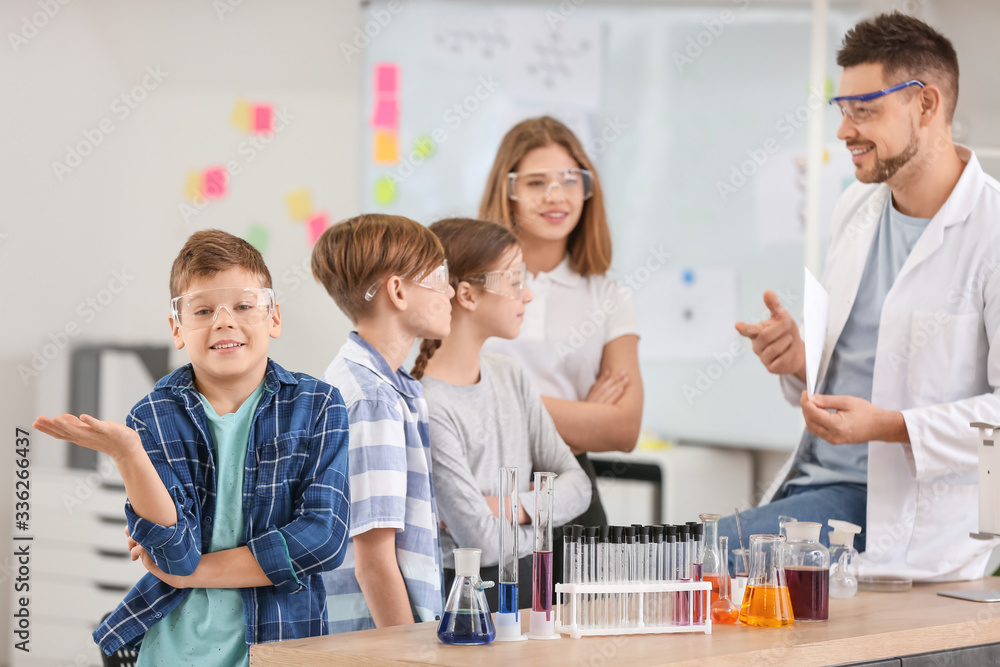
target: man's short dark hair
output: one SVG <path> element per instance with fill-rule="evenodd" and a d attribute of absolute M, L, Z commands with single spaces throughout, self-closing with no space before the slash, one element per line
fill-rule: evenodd
<path fill-rule="evenodd" d="M 959 69 L 957 54 L 950 40 L 920 20 L 897 11 L 861 22 L 847 32 L 837 55 L 837 64 L 844 68 L 867 64 L 882 64 L 886 81 L 893 85 L 911 79 L 918 79 L 927 84 L 934 84 L 941 90 L 946 120 L 950 122 L 953 116 L 958 97 Z"/>

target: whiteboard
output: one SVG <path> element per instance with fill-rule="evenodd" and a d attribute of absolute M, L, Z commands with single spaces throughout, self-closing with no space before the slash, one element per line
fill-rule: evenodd
<path fill-rule="evenodd" d="M 363 48 L 362 206 L 366 210 L 406 215 L 426 224 L 451 215 L 475 216 L 492 160 L 503 134 L 520 119 L 546 113 L 561 119 L 581 137 L 601 176 L 614 240 L 613 276 L 631 284 L 642 331 L 640 353 L 646 396 L 643 424 L 665 438 L 788 450 L 796 444 L 803 424 L 798 409 L 785 403 L 777 383 L 736 335 L 731 323 L 764 316 L 762 293 L 766 288 L 781 292 L 794 316 L 801 317 L 803 249 L 800 211 L 804 205 L 804 162 L 808 117 L 821 113 L 830 154 L 824 170 L 823 207 L 825 225 L 837 195 L 850 181 L 850 160 L 835 136 L 840 117 L 824 103 L 836 85 L 835 50 L 845 31 L 862 16 L 859 7 L 839 6 L 829 13 L 828 89 L 812 94 L 807 87 L 811 16 L 808 7 L 758 7 L 739 2 L 714 6 L 615 6 L 595 3 L 534 6 L 429 1 L 409 4 L 393 15 L 386 4 L 374 3 L 367 9 L 366 26 L 375 35 Z M 376 154 L 376 134 L 388 132 L 396 138 L 399 161 L 385 164 L 386 153 Z M 375 73 L 388 65 L 399 75 L 394 89 L 381 88 Z M 384 101 L 388 94 L 399 102 L 387 131 Z"/>

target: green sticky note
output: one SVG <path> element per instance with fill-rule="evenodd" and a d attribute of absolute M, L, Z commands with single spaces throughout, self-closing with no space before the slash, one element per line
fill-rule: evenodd
<path fill-rule="evenodd" d="M 825 90 L 824 92 L 826 100 L 834 97 L 834 84 L 832 79 L 828 75 L 825 79 Z"/>
<path fill-rule="evenodd" d="M 374 195 L 377 203 L 385 205 L 391 204 L 397 197 L 396 186 L 392 178 L 388 176 L 382 176 L 376 180 L 374 188 Z"/>
<path fill-rule="evenodd" d="M 420 157 L 426 159 L 433 155 L 436 149 L 436 145 L 429 135 L 421 135 L 414 143 L 413 152 Z"/>
<path fill-rule="evenodd" d="M 246 234 L 246 240 L 258 250 L 261 254 L 265 253 L 268 245 L 269 237 L 269 232 L 267 228 L 258 223 L 251 223 Z"/>

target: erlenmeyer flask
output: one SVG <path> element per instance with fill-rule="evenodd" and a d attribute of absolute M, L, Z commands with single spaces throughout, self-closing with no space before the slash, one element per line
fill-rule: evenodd
<path fill-rule="evenodd" d="M 740 620 L 743 624 L 761 627 L 779 627 L 791 624 L 794 620 L 789 594 L 780 560 L 780 548 L 785 539 L 778 535 L 751 535 L 750 540 L 751 561 L 748 582 L 741 607 Z"/>
<path fill-rule="evenodd" d="M 438 630 L 438 637 L 443 643 L 456 645 L 487 644 L 493 641 L 495 634 L 495 626 L 483 590 L 494 586 L 494 581 L 484 582 L 479 578 L 481 550 L 477 548 L 459 548 L 454 550 L 456 577 L 452 585 Z"/>

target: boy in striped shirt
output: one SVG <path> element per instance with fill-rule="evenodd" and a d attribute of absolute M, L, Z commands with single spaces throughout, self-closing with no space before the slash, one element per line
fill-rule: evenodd
<path fill-rule="evenodd" d="M 351 496 L 350 540 L 342 567 L 323 575 L 327 590 L 330 633 L 336 633 L 440 619 L 443 604 L 438 517 L 431 481 L 428 412 L 421 384 L 401 368 L 416 338 L 443 339 L 449 332 L 452 294 L 442 246 L 435 235 L 417 222 L 398 216 L 371 214 L 348 219 L 325 231 L 312 252 L 312 273 L 356 327 L 324 374 L 323 380 L 339 388 L 346 404 L 350 426 L 349 469 Z"/>

